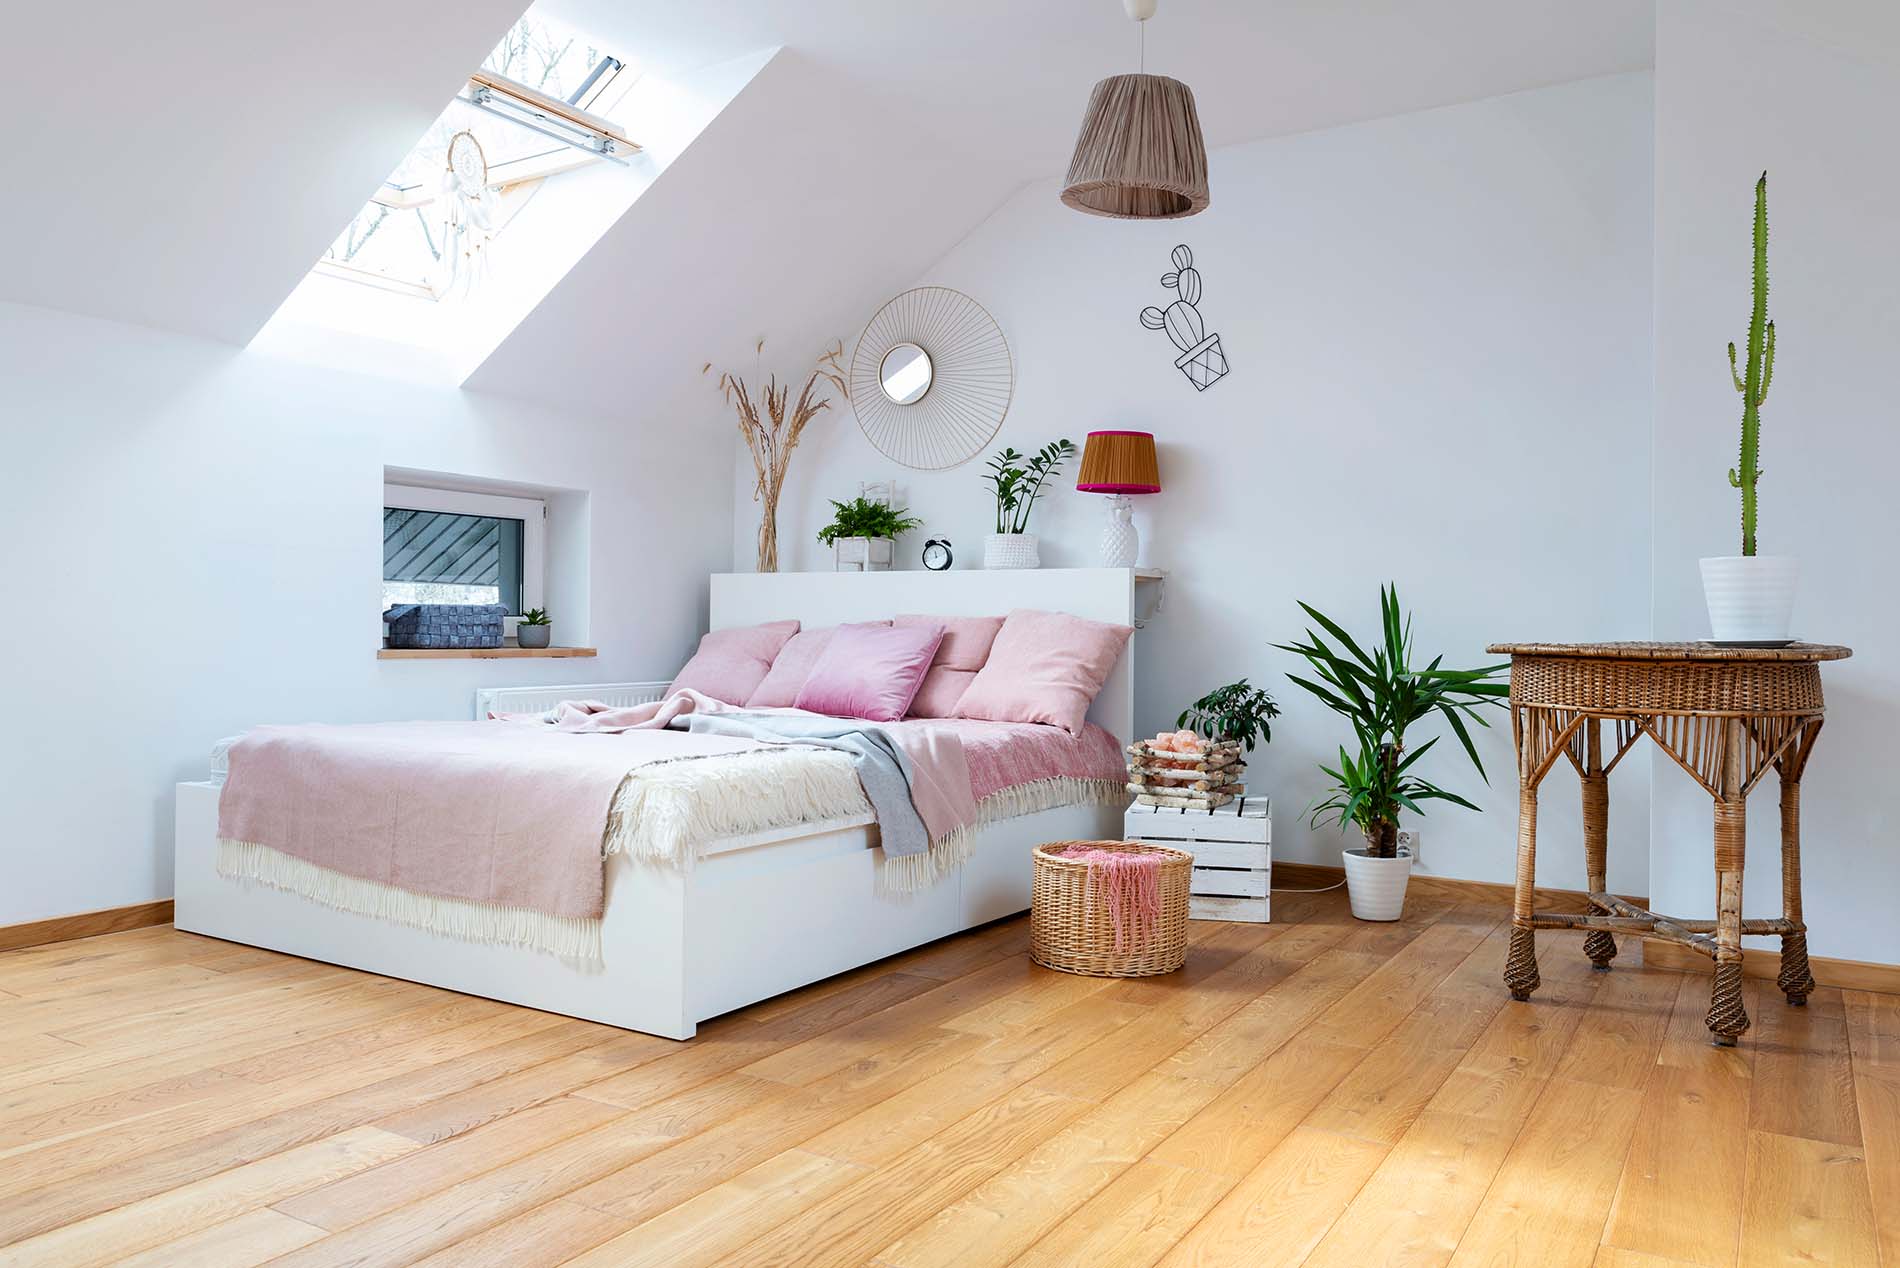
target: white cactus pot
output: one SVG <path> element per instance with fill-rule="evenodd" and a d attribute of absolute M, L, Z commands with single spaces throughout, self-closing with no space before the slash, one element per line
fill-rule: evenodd
<path fill-rule="evenodd" d="M 1798 578 L 1798 560 L 1784 556 L 1705 557 L 1700 563 L 1713 641 L 1735 643 L 1788 641 Z"/>
<path fill-rule="evenodd" d="M 1033 569 L 1039 567 L 1039 539 L 1035 534 L 988 534 L 984 540 L 984 567 L 988 569 Z"/>
<path fill-rule="evenodd" d="M 1401 915 L 1413 860 L 1409 853 L 1402 851 L 1394 858 L 1371 857 L 1363 847 L 1344 849 L 1342 853 L 1352 915 L 1359 919 L 1370 921 L 1396 921 Z"/>

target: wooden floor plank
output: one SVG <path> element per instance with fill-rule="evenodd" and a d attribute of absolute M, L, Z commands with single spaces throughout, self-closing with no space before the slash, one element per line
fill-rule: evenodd
<path fill-rule="evenodd" d="M 1642 1102 L 1641 1091 L 1556 1079 L 1547 1084 L 1449 1261 L 1464 1268 L 1509 1264 L 1571 1265 L 1588 1268 L 1595 1256 Z"/>
<path fill-rule="evenodd" d="M 1111 1265 L 1128 1268 L 1155 1263 L 1234 1186 L 1232 1180 L 1143 1158 L 1069 1215 L 1013 1262 L 1026 1268 L 1071 1268 L 1075 1265 Z"/>
<path fill-rule="evenodd" d="M 1753 1047 L 1747 1040 L 1736 1049 L 1712 1046 L 1700 1021 L 1707 1008 L 1707 982 L 1694 975 L 1679 975 L 1682 980 L 1654 1072 L 1647 1087 L 1603 1240 L 1613 1247 L 1718 1268 L 1736 1264 L 1741 1220 Z"/>
<path fill-rule="evenodd" d="M 1276 1147 L 1158 1262 L 1168 1268 L 1249 1268 L 1262 1262 L 1262 1248 L 1270 1248 L 1274 1261 L 1299 1265 L 1326 1234 L 1388 1154 L 1386 1146 L 1311 1128 L 1298 1128 Z"/>
<path fill-rule="evenodd" d="M 1756 1131 L 1859 1146 L 1861 1139 L 1843 999 L 1838 989 L 1822 987 L 1813 994 L 1804 1008 L 1789 1007 L 1779 992 L 1766 992 L 1756 1024 L 1750 1127 Z"/>
<path fill-rule="evenodd" d="M 114 1261 L 116 1268 L 175 1268 L 179 1265 L 190 1265 L 194 1268 L 252 1268 L 325 1236 L 325 1231 L 263 1206 L 190 1235 Z"/>
<path fill-rule="evenodd" d="M 235 1216 L 417 1149 L 415 1142 L 369 1127 L 361 1127 L 53 1230 L 0 1249 L 0 1264 L 10 1268 L 44 1265 L 54 1268 L 84 1268 L 116 1261 L 129 1254 L 184 1237 Z"/>
<path fill-rule="evenodd" d="M 1742 1268 L 1774 1268 L 1789 1264 L 1824 1264 L 1852 1268 L 1877 1268 L 1879 1256 L 1864 1159 L 1858 1147 L 1750 1130 L 1747 1140 L 1747 1169 L 1740 1244 Z"/>
<path fill-rule="evenodd" d="M 652 1217 L 572 1261 L 572 1268 L 703 1268 L 728 1262 L 735 1251 L 776 1228 L 822 1198 L 867 1173 L 868 1167 L 794 1149 L 777 1155 Z"/>
<path fill-rule="evenodd" d="M 1743 995 L 1755 1026 L 1733 1050 L 1706 1041 L 1707 977 L 1644 969 L 1631 954 L 1610 974 L 1593 974 L 1575 933 L 1540 933 L 1542 985 L 1530 1003 L 1510 1002 L 1499 981 L 1509 932 L 1503 908 L 1448 895 L 1416 895 L 1398 923 L 1355 922 L 1338 893 L 1277 897 L 1271 926 L 1191 922 L 1187 964 L 1172 976 L 1117 980 L 1060 975 L 1029 963 L 1022 918 L 928 945 L 709 1022 L 684 1045 L 158 928 L 0 954 L 0 1241 L 0 1263 L 579 1265 L 878 1264 L 891 1268 L 955 1265 L 1566 1264 L 1640 1268 L 1792 1262 L 1900 1265 L 1900 998 L 1823 989 L 1800 1011 L 1751 978 Z"/>
<path fill-rule="evenodd" d="M 1884 1265 L 1900 1265 L 1900 997 L 1874 995 L 1863 992 L 1848 992 L 1844 998 L 1857 1109 L 1880 1254 Z"/>

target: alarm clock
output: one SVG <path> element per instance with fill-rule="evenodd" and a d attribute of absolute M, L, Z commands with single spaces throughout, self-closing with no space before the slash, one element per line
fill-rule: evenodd
<path fill-rule="evenodd" d="M 935 571 L 949 570 L 953 561 L 950 541 L 943 539 L 931 539 L 925 543 L 922 553 L 922 562 L 927 569 Z"/>

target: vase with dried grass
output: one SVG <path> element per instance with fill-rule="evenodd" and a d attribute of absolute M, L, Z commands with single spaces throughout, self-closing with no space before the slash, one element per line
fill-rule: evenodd
<path fill-rule="evenodd" d="M 755 467 L 754 500 L 763 504 L 758 539 L 757 572 L 778 571 L 778 542 L 776 514 L 790 457 L 810 420 L 830 407 L 828 388 L 844 395 L 847 391 L 842 364 L 842 342 L 835 340 L 818 358 L 793 404 L 789 383 L 781 386 L 774 375 L 768 379 L 760 398 L 754 399 L 744 379 L 730 371 L 719 371 L 718 386 L 727 403 L 735 408 L 739 428 Z M 755 354 L 762 354 L 763 338 L 755 345 Z M 708 375 L 714 368 L 709 361 L 701 370 Z"/>

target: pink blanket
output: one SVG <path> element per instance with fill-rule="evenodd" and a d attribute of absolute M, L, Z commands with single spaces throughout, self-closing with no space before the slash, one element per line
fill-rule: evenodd
<path fill-rule="evenodd" d="M 219 811 L 220 873 L 257 879 L 344 908 L 478 940 L 519 942 L 564 954 L 597 957 L 603 898 L 603 846 L 612 820 L 646 830 L 671 829 L 681 848 L 657 853 L 684 863 L 723 832 L 705 821 L 683 824 L 658 811 L 613 812 L 622 789 L 642 797 L 684 768 L 658 764 L 750 753 L 776 764 L 787 747 L 751 739 L 664 729 L 684 712 L 731 712 L 730 706 L 684 690 L 661 702 L 624 709 L 566 701 L 553 714 L 509 718 L 515 724 L 439 722 L 259 727 L 232 745 Z M 1118 742 L 1096 727 L 1075 738 L 1053 727 L 916 719 L 885 727 L 911 767 L 910 798 L 930 837 L 930 851 L 913 862 L 898 888 L 920 888 L 962 858 L 978 825 L 1047 806 L 1114 798 L 1125 778 Z M 853 813 L 863 794 L 849 766 L 813 760 L 798 784 L 837 813 Z M 724 772 L 691 781 L 686 808 L 751 809 L 758 804 Z M 823 813 L 790 811 L 789 824 Z"/>
<path fill-rule="evenodd" d="M 881 724 L 912 765 L 910 798 L 932 841 L 938 841 L 973 825 L 976 815 L 976 799 L 960 733 L 943 724 Z M 794 709 L 742 710 L 690 689 L 682 689 L 660 701 L 615 709 L 591 701 L 563 701 L 555 709 L 553 725 L 557 730 L 587 733 L 627 733 L 666 727 L 673 719 L 691 713 L 724 713 L 743 712 L 813 716 Z"/>
<path fill-rule="evenodd" d="M 413 892 L 528 909 L 559 917 L 598 917 L 602 912 L 604 826 L 620 783 L 633 768 L 664 759 L 713 756 L 760 749 L 750 740 L 647 730 L 581 733 L 542 726 L 506 726 L 471 721 L 258 727 L 233 744 L 219 808 L 219 839 L 261 846 L 346 875 Z"/>

